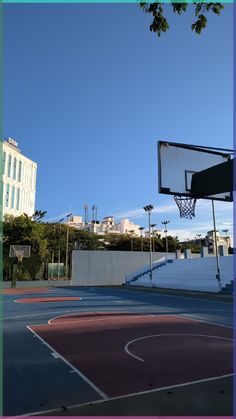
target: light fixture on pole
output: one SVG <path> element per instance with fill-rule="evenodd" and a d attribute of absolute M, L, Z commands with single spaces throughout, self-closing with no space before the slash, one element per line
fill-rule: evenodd
<path fill-rule="evenodd" d="M 152 284 L 152 245 L 151 228 L 151 213 L 153 209 L 153 205 L 149 204 L 149 205 L 143 207 L 144 211 L 148 213 L 149 227 L 149 242 L 150 260 L 150 274 L 151 286 Z"/>
<path fill-rule="evenodd" d="M 155 224 L 151 224 L 151 227 L 152 231 L 151 229 L 152 237 L 152 247 L 154 253 L 154 232 L 153 228 L 157 225 Z"/>
<path fill-rule="evenodd" d="M 166 248 L 166 253 L 168 253 L 168 244 L 167 233 L 168 231 L 166 225 L 167 227 L 167 224 L 171 221 L 166 221 L 168 220 L 161 222 L 161 225 L 162 223 L 165 227 L 164 233 L 165 233 Z"/>
<path fill-rule="evenodd" d="M 67 215 L 66 214 L 67 221 L 67 225 L 66 242 L 66 260 L 65 273 L 67 280 L 68 278 L 68 252 L 69 236 L 69 217 L 73 214 L 71 213 Z"/>
<path fill-rule="evenodd" d="M 141 252 L 143 252 L 143 233 L 144 227 L 139 227 L 139 229 L 141 233 Z"/>
<path fill-rule="evenodd" d="M 201 236 L 203 235 L 199 234 L 196 234 L 197 241 L 199 246 L 201 245 Z"/>

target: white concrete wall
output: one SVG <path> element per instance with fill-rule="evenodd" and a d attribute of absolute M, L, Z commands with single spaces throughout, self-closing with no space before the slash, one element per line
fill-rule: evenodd
<path fill-rule="evenodd" d="M 38 280 L 32 281 L 28 280 L 30 281 L 17 281 L 16 284 L 16 288 L 36 288 L 52 286 L 68 286 L 72 285 L 71 280 Z M 11 281 L 3 281 L 2 284 L 2 288 L 5 289 L 11 288 Z"/>
<path fill-rule="evenodd" d="M 72 256 L 72 285 L 120 285 L 125 282 L 125 277 L 130 273 L 136 271 L 149 263 L 149 252 L 137 252 L 115 251 L 86 251 L 74 250 Z M 156 251 L 153 255 L 153 263 L 167 254 L 165 253 L 158 253 Z M 168 253 L 169 257 L 175 257 L 174 253 Z"/>
<path fill-rule="evenodd" d="M 173 263 L 167 264 L 153 271 L 153 278 L 152 285 L 155 287 L 196 291 L 217 292 L 219 291 L 218 284 L 216 277 L 217 270 L 215 257 L 209 257 L 205 258 L 185 259 L 174 260 Z M 223 286 L 230 283 L 233 278 L 233 256 L 221 256 L 219 260 L 221 278 L 221 282 Z M 151 282 L 148 274 L 142 276 L 137 281 L 132 282 L 132 286 L 144 286 L 151 287 Z"/>

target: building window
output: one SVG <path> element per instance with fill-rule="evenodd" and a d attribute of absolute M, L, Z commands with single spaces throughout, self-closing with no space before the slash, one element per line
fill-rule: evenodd
<path fill-rule="evenodd" d="M 6 154 L 4 151 L 3 156 L 3 174 L 5 174 L 5 170 L 6 158 Z"/>
<path fill-rule="evenodd" d="M 13 177 L 14 181 L 16 178 L 16 174 L 17 160 L 18 159 L 14 158 L 13 171 Z"/>
<path fill-rule="evenodd" d="M 11 203 L 11 208 L 14 209 L 15 194 L 15 187 L 13 184 L 12 188 Z"/>
<path fill-rule="evenodd" d="M 11 177 L 11 169 L 12 157 L 13 156 L 9 155 L 8 164 L 8 177 Z"/>
<path fill-rule="evenodd" d="M 16 203 L 16 210 L 19 210 L 20 202 L 20 188 L 17 188 L 17 192 Z"/>
<path fill-rule="evenodd" d="M 22 176 L 22 161 L 19 161 L 19 165 L 18 178 L 18 182 L 21 182 Z"/>
<path fill-rule="evenodd" d="M 9 205 L 9 200 L 10 186 L 9 184 L 6 184 L 6 189 L 5 202 L 5 206 L 8 207 Z"/>

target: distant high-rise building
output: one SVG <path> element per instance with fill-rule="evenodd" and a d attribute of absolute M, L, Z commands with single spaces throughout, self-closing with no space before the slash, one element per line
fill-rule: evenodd
<path fill-rule="evenodd" d="M 206 240 L 206 244 L 208 248 L 209 253 L 215 253 L 215 234 L 213 230 L 207 232 Z M 226 246 L 227 248 L 231 247 L 231 243 L 230 236 L 221 236 L 218 230 L 216 230 L 216 237 L 217 247 L 218 247 L 221 245 Z"/>
<path fill-rule="evenodd" d="M 7 214 L 15 216 L 19 216 L 25 213 L 29 216 L 33 215 L 35 211 L 36 182 L 37 164 L 22 154 L 18 147 L 18 143 L 14 140 L 10 138 L 3 141 L 3 195 L 3 216 Z"/>

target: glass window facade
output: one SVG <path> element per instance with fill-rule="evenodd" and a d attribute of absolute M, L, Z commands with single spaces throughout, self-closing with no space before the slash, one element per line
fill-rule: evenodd
<path fill-rule="evenodd" d="M 11 208 L 14 209 L 15 194 L 15 187 L 13 184 L 12 188 L 11 201 Z"/>
<path fill-rule="evenodd" d="M 22 178 L 22 161 L 19 161 L 19 166 L 18 177 L 18 181 L 21 182 Z"/>
<path fill-rule="evenodd" d="M 10 189 L 10 185 L 8 184 L 6 184 L 6 189 L 5 202 L 5 206 L 8 207 L 9 205 L 9 199 Z"/>
<path fill-rule="evenodd" d="M 6 160 L 6 154 L 4 151 L 3 156 L 3 174 L 5 174 L 5 170 Z"/>
<path fill-rule="evenodd" d="M 18 159 L 14 158 L 13 171 L 13 178 L 15 181 L 16 177 L 16 172 L 17 164 L 17 160 Z"/>
<path fill-rule="evenodd" d="M 8 177 L 11 177 L 11 171 L 12 161 L 12 157 L 13 156 L 9 155 L 8 162 Z"/>
<path fill-rule="evenodd" d="M 16 204 L 16 210 L 19 210 L 20 202 L 20 188 L 17 188 Z"/>

